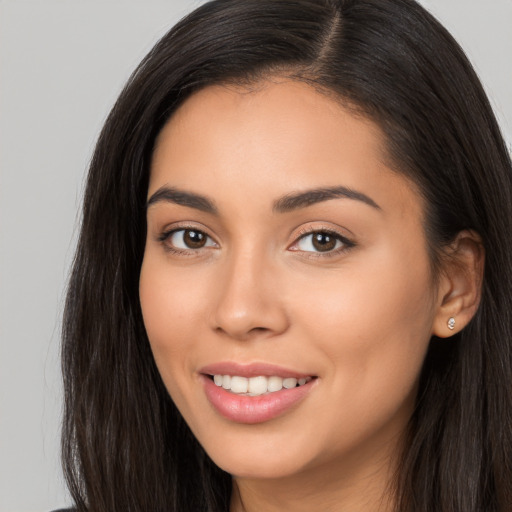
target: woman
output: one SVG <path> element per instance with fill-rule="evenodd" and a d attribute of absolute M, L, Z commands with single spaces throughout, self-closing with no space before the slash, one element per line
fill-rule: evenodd
<path fill-rule="evenodd" d="M 63 440 L 65 471 L 78 511 L 151 510 L 206 511 L 300 510 L 502 512 L 512 507 L 511 272 L 512 166 L 487 99 L 465 55 L 444 29 L 412 0 L 218 0 L 202 6 L 177 25 L 154 48 L 133 75 L 108 118 L 92 160 L 84 203 L 83 222 L 65 313 L 63 360 L 66 400 Z"/>

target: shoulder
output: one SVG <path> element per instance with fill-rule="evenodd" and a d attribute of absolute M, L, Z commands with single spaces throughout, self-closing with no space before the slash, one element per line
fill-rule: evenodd
<path fill-rule="evenodd" d="M 51 512 L 76 512 L 76 509 L 74 508 L 66 508 L 64 509 L 58 509 Z"/>

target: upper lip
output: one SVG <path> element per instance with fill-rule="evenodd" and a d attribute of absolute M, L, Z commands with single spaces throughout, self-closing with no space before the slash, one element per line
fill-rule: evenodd
<path fill-rule="evenodd" d="M 285 378 L 303 378 L 312 377 L 313 375 L 309 373 L 305 373 L 273 364 L 260 362 L 256 362 L 248 364 L 244 364 L 228 361 L 209 364 L 200 369 L 199 373 L 207 375 L 235 375 L 249 378 L 259 376 L 277 376 Z"/>

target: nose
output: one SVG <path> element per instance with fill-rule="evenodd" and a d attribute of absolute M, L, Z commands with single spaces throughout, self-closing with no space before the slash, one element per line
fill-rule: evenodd
<path fill-rule="evenodd" d="M 256 338 L 265 338 L 275 336 L 286 331 L 289 325 L 283 291 L 279 284 L 279 269 L 261 255 L 250 250 L 242 254 L 233 255 L 225 261 L 223 267 L 218 276 L 218 296 L 213 315 L 213 325 L 215 330 L 233 339 L 244 341 Z"/>

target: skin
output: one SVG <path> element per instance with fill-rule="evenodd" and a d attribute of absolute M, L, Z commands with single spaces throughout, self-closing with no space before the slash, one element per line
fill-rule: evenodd
<path fill-rule="evenodd" d="M 477 283 L 470 271 L 433 280 L 423 225 L 423 203 L 414 186 L 406 178 L 387 167 L 383 136 L 376 125 L 345 110 L 339 103 L 304 84 L 277 78 L 250 89 L 216 86 L 195 93 L 177 111 L 159 135 L 152 162 L 148 199 L 165 186 L 208 197 L 215 205 L 216 213 L 162 199 L 147 206 L 148 235 L 140 278 L 140 297 L 144 320 L 154 357 L 167 389 L 192 430 L 211 458 L 235 479 L 231 510 L 358 511 L 392 510 L 389 487 L 402 445 L 402 437 L 414 406 L 419 372 L 432 334 L 449 336 L 465 325 L 476 308 Z M 239 424 L 222 417 L 207 400 L 198 372 L 203 366 L 221 361 L 267 362 L 317 377 L 308 395 L 299 404 L 275 419 L 254 425 Z M 378 207 L 357 199 L 340 197 L 284 212 L 276 212 L 273 203 L 284 196 L 314 188 L 344 186 L 368 196 Z M 307 232 L 329 230 L 351 241 L 349 245 L 340 241 L 332 251 L 317 253 Z M 163 239 L 163 233 L 188 227 L 207 234 L 207 244 L 199 249 L 183 247 L 183 231 Z M 453 249 L 470 268 L 476 258 L 471 236 L 466 234 Z M 450 315 L 457 315 L 457 329 L 449 332 L 446 323 Z"/>

